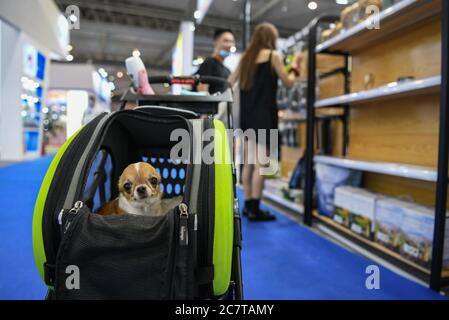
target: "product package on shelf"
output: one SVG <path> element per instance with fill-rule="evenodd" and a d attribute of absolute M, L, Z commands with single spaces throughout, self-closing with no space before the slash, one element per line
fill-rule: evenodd
<path fill-rule="evenodd" d="M 343 29 L 347 30 L 356 25 L 370 16 L 379 12 L 383 9 L 383 0 L 360 0 L 342 10 L 340 17 L 341 23 L 342 21 Z"/>
<path fill-rule="evenodd" d="M 305 160 L 305 158 L 301 156 L 291 174 L 289 181 L 288 186 L 291 189 L 302 189 L 304 185 L 304 180 L 305 176 L 304 172 Z"/>
<path fill-rule="evenodd" d="M 298 112 L 306 108 L 305 104 L 306 102 L 305 98 L 307 93 L 307 83 L 304 81 L 296 81 L 296 82 L 292 89 L 290 90 L 288 98 L 289 100 L 290 110 L 294 112 Z"/>
<path fill-rule="evenodd" d="M 372 240 L 372 235 L 375 211 L 375 205 L 379 195 L 370 192 L 364 189 L 347 186 L 340 186 L 335 189 L 335 197 L 334 201 L 335 207 L 335 211 L 333 219 L 337 222 L 351 229 L 353 232 L 366 238 Z"/>
<path fill-rule="evenodd" d="M 331 30 L 330 38 L 331 38 L 338 35 L 342 30 L 343 28 L 343 24 L 339 21 L 338 20 L 335 24 L 335 27 L 332 29 Z"/>
<path fill-rule="evenodd" d="M 383 0 L 383 9 L 387 9 L 397 3 L 403 0 Z"/>
<path fill-rule="evenodd" d="M 320 37 L 320 42 L 323 42 L 331 38 L 331 36 L 333 29 L 326 29 L 322 31 Z"/>
<path fill-rule="evenodd" d="M 336 21 L 335 23 L 331 24 L 329 28 L 322 31 L 320 35 L 320 42 L 323 42 L 339 34 L 342 30 L 343 25 L 342 24 L 340 21 Z"/>
<path fill-rule="evenodd" d="M 385 197 L 376 201 L 375 216 L 374 237 L 374 241 L 382 245 L 395 252 L 399 252 L 400 246 L 400 230 L 405 208 L 413 204 L 412 203 L 399 200 L 393 198 Z"/>
<path fill-rule="evenodd" d="M 401 224 L 400 233 L 400 254 L 404 257 L 426 268 L 430 268 L 432 254 L 432 250 L 434 227 L 434 209 L 418 205 L 411 205 L 405 208 Z M 446 236 L 445 243 L 445 248 L 448 248 L 449 244 L 449 226 L 448 219 L 446 219 L 446 228 L 445 232 Z M 445 249 L 444 265 L 449 266 L 449 258 L 448 251 Z"/>
<path fill-rule="evenodd" d="M 276 96 L 276 103 L 279 110 L 289 109 L 289 91 L 285 86 L 284 87 L 280 81 L 279 83 Z"/>
<path fill-rule="evenodd" d="M 281 197 L 283 196 L 283 190 L 288 187 L 288 182 L 281 179 L 266 179 L 264 183 L 264 188 L 265 192 Z"/>
<path fill-rule="evenodd" d="M 334 214 L 334 196 L 335 188 L 342 185 L 355 186 L 360 186 L 361 182 L 362 172 L 355 170 L 317 163 L 316 166 L 316 186 L 318 197 L 318 210 L 320 214 L 333 218 Z"/>
<path fill-rule="evenodd" d="M 278 197 L 300 204 L 303 202 L 303 191 L 300 189 L 293 189 L 289 188 L 289 182 L 285 180 L 281 179 L 266 179 L 265 181 L 264 190 L 265 192 Z"/>
<path fill-rule="evenodd" d="M 283 198 L 288 200 L 297 204 L 302 204 L 303 202 L 303 190 L 297 189 L 292 189 L 287 188 L 283 189 Z"/>
<path fill-rule="evenodd" d="M 444 243 L 443 261 L 443 267 L 444 271 L 448 271 L 449 269 L 449 236 L 447 230 L 446 231 L 446 235 Z"/>
<path fill-rule="evenodd" d="M 360 13 L 359 14 L 360 20 L 364 20 L 370 16 L 377 13 L 378 12 L 382 11 L 383 7 L 383 0 L 359 0 L 359 9 Z"/>

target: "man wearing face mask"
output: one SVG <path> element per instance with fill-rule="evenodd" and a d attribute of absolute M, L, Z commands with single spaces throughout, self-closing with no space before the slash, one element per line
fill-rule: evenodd
<path fill-rule="evenodd" d="M 225 58 L 229 56 L 231 52 L 231 48 L 235 45 L 234 35 L 230 29 L 217 29 L 214 34 L 214 49 L 212 55 L 206 58 L 196 73 L 202 76 L 210 76 L 219 77 L 227 80 L 230 74 L 230 70 L 223 64 Z M 226 90 L 225 85 L 210 84 L 212 85 L 204 84 L 199 84 L 197 88 L 198 91 L 207 91 L 211 94 L 218 92 L 222 92 Z"/>

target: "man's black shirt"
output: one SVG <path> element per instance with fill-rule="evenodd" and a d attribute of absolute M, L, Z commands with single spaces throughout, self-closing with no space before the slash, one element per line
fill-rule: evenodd
<path fill-rule="evenodd" d="M 202 76 L 210 76 L 219 77 L 227 80 L 230 74 L 230 70 L 226 67 L 219 61 L 213 57 L 207 57 L 201 65 L 196 73 Z M 227 89 L 225 85 L 210 84 L 209 87 L 209 93 L 212 94 L 216 92 L 223 92 Z"/>

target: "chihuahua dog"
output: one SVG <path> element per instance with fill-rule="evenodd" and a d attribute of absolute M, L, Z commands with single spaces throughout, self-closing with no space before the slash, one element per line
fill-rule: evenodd
<path fill-rule="evenodd" d="M 118 184 L 119 196 L 115 199 L 107 203 L 100 208 L 98 213 L 102 215 L 111 215 L 130 214 L 156 216 L 160 216 L 165 214 L 177 205 L 181 203 L 183 197 L 179 196 L 171 199 L 162 199 L 162 194 L 160 190 L 161 177 L 156 171 L 154 167 L 145 162 L 138 162 L 127 166 L 121 175 Z"/>

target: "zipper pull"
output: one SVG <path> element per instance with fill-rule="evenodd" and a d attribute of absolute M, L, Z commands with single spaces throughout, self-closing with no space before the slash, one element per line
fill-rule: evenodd
<path fill-rule="evenodd" d="M 81 201 L 76 201 L 74 205 L 70 211 L 70 213 L 77 214 L 82 207 L 83 207 L 84 203 Z"/>
<path fill-rule="evenodd" d="M 178 206 L 179 212 L 180 220 L 180 224 L 179 237 L 181 247 L 182 246 L 184 246 L 188 245 L 188 208 L 186 204 L 182 203 Z"/>
<path fill-rule="evenodd" d="M 85 204 L 81 201 L 77 201 L 74 205 L 69 211 L 69 215 L 68 216 L 65 224 L 63 233 L 66 233 L 74 217 L 80 210 L 84 205 Z M 62 222 L 62 217 L 61 220 Z"/>

